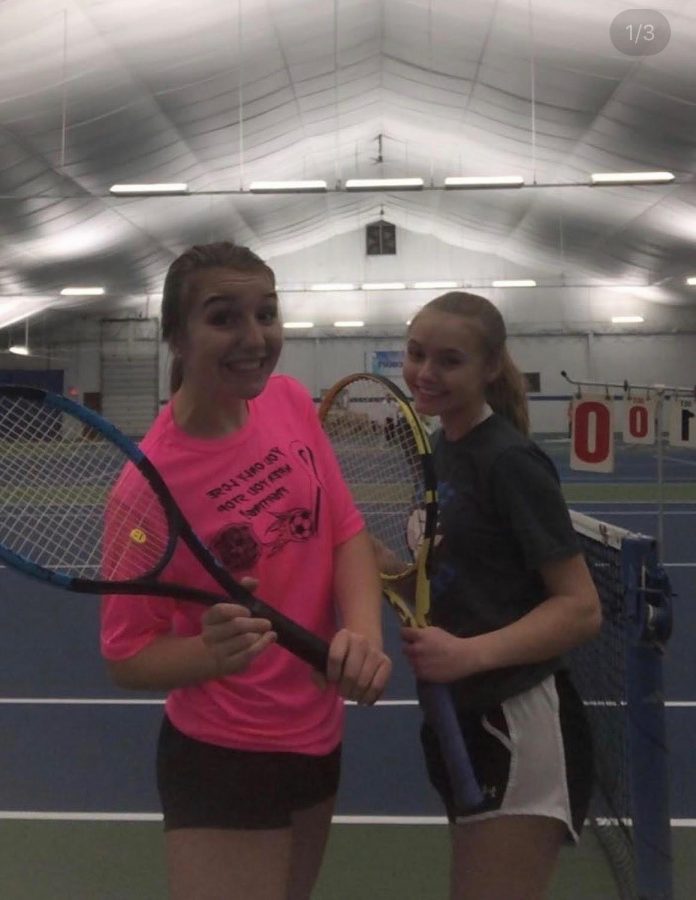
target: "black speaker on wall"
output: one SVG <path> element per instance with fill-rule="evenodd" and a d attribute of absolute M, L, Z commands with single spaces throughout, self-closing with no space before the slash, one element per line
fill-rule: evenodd
<path fill-rule="evenodd" d="M 382 220 L 366 225 L 366 255 L 396 255 L 396 230 L 395 225 Z"/>

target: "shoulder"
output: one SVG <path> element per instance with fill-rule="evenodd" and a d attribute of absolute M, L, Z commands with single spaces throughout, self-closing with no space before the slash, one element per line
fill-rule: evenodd
<path fill-rule="evenodd" d="M 539 502 L 546 498 L 561 497 L 561 482 L 555 464 L 532 440 L 524 440 L 512 445 L 497 455 L 490 469 L 491 482 L 494 493 L 499 497 L 522 495 Z"/>
<path fill-rule="evenodd" d="M 296 379 L 290 376 L 283 374 L 278 374 L 270 377 L 261 397 L 268 400 L 284 401 L 306 406 L 313 406 L 313 402 L 309 390 Z"/>
<path fill-rule="evenodd" d="M 147 454 L 151 454 L 155 449 L 173 435 L 173 419 L 171 401 L 168 401 L 160 410 L 154 421 L 144 436 L 139 443 L 140 449 Z"/>
<path fill-rule="evenodd" d="M 504 417 L 495 413 L 461 439 L 448 442 L 440 428 L 431 437 L 431 447 L 454 458 L 463 456 L 477 461 L 478 465 L 484 468 L 491 468 L 501 457 L 510 452 L 520 452 L 524 454 L 534 444 L 516 429 Z"/>
<path fill-rule="evenodd" d="M 309 392 L 300 382 L 288 375 L 273 375 L 268 381 L 262 393 L 251 402 L 257 416 L 265 422 L 272 421 L 279 425 L 284 422 L 288 427 L 294 427 L 303 422 L 308 423 L 314 421 L 317 417 L 313 400 Z"/>

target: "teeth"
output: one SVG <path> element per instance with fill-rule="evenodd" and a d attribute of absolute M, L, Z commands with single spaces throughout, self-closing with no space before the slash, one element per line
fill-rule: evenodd
<path fill-rule="evenodd" d="M 253 371 L 262 367 L 264 360 L 249 360 L 247 361 L 239 361 L 229 362 L 224 365 L 228 368 L 245 371 Z"/>

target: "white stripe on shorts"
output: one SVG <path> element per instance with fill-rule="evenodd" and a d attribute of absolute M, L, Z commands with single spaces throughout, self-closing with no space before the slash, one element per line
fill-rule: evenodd
<path fill-rule="evenodd" d="M 498 738 L 511 753 L 510 773 L 503 800 L 498 809 L 458 818 L 456 822 L 464 824 L 507 815 L 533 815 L 558 819 L 564 822 L 572 839 L 577 842 L 579 836 L 574 831 L 567 783 L 565 754 L 559 714 L 559 699 L 553 674 L 527 691 L 504 701 L 501 706 L 509 731 L 509 737 L 500 733 L 483 718 L 483 726 L 488 733 Z M 484 794 L 496 788 L 481 785 Z"/>

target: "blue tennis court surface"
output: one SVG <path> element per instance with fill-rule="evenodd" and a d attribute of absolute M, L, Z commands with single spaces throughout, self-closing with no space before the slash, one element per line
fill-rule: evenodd
<path fill-rule="evenodd" d="M 128 817 L 157 819 L 158 805 L 154 783 L 154 750 L 162 709 L 160 695 L 123 692 L 110 684 L 98 651 L 98 600 L 54 589 L 0 568 L 0 735 L 0 814 L 5 818 L 91 815 L 108 818 Z M 344 774 L 337 811 L 339 817 L 441 818 L 443 812 L 424 774 L 418 743 L 419 714 L 408 669 L 400 658 L 398 628 L 392 612 L 384 611 L 388 648 L 395 660 L 394 675 L 382 704 L 372 709 L 348 707 Z M 693 749 L 696 745 L 696 703 L 692 635 L 696 633 L 694 535 L 696 531 L 696 503 L 676 502 L 664 506 L 665 563 L 674 591 L 674 632 L 665 661 L 667 720 L 671 757 L 671 815 L 675 825 L 696 826 L 696 769 L 693 765 Z M 573 508 L 633 531 L 656 534 L 657 508 L 653 502 L 571 502 Z"/>

